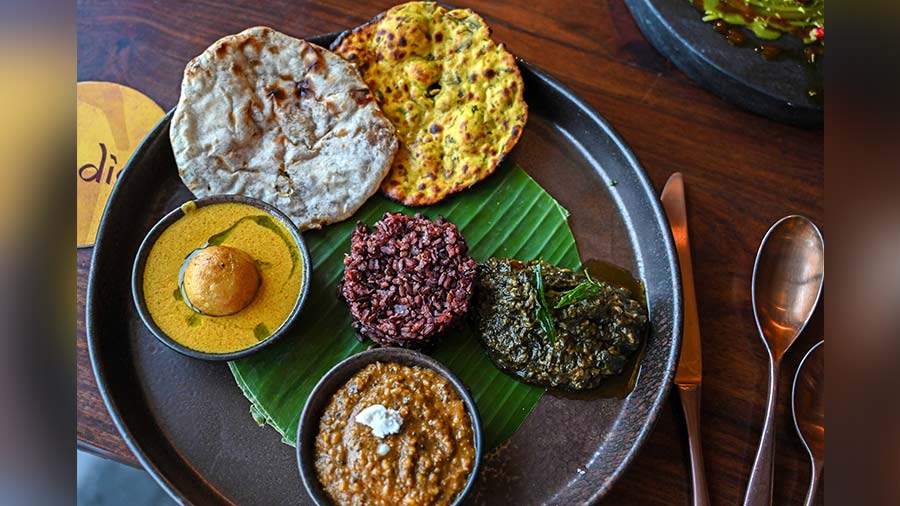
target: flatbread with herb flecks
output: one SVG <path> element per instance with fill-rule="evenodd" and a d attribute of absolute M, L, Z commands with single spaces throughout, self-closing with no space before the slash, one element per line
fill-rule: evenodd
<path fill-rule="evenodd" d="M 388 118 L 397 129 L 401 144 L 391 169 L 381 188 L 389 197 L 408 205 L 426 205 L 436 203 L 452 193 L 467 188 L 491 174 L 505 155 L 514 147 L 527 120 L 527 107 L 523 97 L 523 82 L 514 57 L 501 45 L 491 40 L 490 29 L 479 15 L 468 9 L 448 10 L 434 2 L 411 2 L 393 7 L 366 24 L 344 34 L 331 45 L 331 50 L 355 64 Z"/>

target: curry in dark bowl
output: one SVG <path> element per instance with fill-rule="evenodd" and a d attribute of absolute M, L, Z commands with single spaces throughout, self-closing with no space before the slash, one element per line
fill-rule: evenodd
<path fill-rule="evenodd" d="M 377 348 L 352 356 L 337 365 L 322 378 L 311 394 L 300 418 L 298 433 L 298 461 L 305 486 L 317 504 L 358 505 L 458 505 L 475 481 L 482 450 L 482 430 L 474 401 L 461 381 L 442 364 L 422 353 L 402 348 Z"/>
<path fill-rule="evenodd" d="M 156 337 L 175 350 L 194 357 L 215 360 L 230 360 L 257 350 L 281 336 L 298 315 L 309 286 L 311 265 L 304 241 L 290 220 L 275 208 L 255 199 L 222 195 L 187 202 L 167 215 L 148 233 L 137 255 L 132 274 L 132 292 L 141 318 Z"/>

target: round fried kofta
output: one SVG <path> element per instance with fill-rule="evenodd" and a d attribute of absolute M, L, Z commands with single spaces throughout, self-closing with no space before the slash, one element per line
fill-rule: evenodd
<path fill-rule="evenodd" d="M 208 246 L 192 256 L 185 268 L 183 278 L 183 289 L 188 301 L 192 307 L 204 314 L 212 316 L 224 316 L 234 314 L 246 307 L 256 296 L 261 280 L 257 265 L 253 258 L 242 250 L 225 246 Z"/>
<path fill-rule="evenodd" d="M 441 217 L 432 221 L 418 214 L 412 217 L 401 213 L 387 213 L 371 228 L 359 222 L 352 235 L 350 252 L 344 259 L 345 269 L 339 293 L 348 303 L 354 326 L 360 336 L 369 338 L 381 345 L 420 348 L 425 346 L 459 322 L 467 312 L 472 295 L 477 272 L 477 263 L 468 256 L 466 242 L 456 226 Z"/>

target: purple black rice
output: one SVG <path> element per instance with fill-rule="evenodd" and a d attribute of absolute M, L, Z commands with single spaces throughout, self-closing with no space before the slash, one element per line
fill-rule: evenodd
<path fill-rule="evenodd" d="M 344 258 L 345 269 L 339 292 L 348 304 L 357 333 L 382 345 L 418 348 L 424 347 L 461 321 L 468 310 L 477 274 L 477 264 L 468 256 L 466 242 L 456 226 L 441 217 L 432 221 L 417 214 L 413 217 L 400 213 L 385 213 L 382 219 L 374 224 L 374 230 L 359 222 L 351 237 L 350 252 Z"/>

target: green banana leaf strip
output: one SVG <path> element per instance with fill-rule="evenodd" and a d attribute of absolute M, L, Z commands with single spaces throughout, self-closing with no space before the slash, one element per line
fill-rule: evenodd
<path fill-rule="evenodd" d="M 350 219 L 304 235 L 313 265 L 313 277 L 305 308 L 291 333 L 272 346 L 246 358 L 228 363 L 237 383 L 251 403 L 250 415 L 261 425 L 268 423 L 282 435 L 283 442 L 295 446 L 298 421 L 306 399 L 317 382 L 329 369 L 348 356 L 365 350 L 369 343 L 360 343 L 355 336 L 345 303 L 337 298 L 337 286 L 343 272 L 343 256 L 349 249 L 349 237 L 358 220 L 372 225 L 386 212 L 420 213 L 432 219 L 442 215 L 458 226 L 468 243 L 470 255 L 479 262 L 491 257 L 508 257 L 526 260 L 541 258 L 551 263 L 573 269 L 581 265 L 573 236 L 567 224 L 568 212 L 519 167 L 505 164 L 496 173 L 485 181 L 434 206 L 423 208 L 409 208 L 378 195 L 374 196 Z M 509 438 L 526 418 L 543 394 L 543 388 L 526 385 L 503 373 L 493 365 L 473 333 L 467 327 L 449 334 L 433 351 L 432 355 L 453 370 L 469 388 L 477 404 L 484 428 L 487 449 L 494 448 Z"/>

